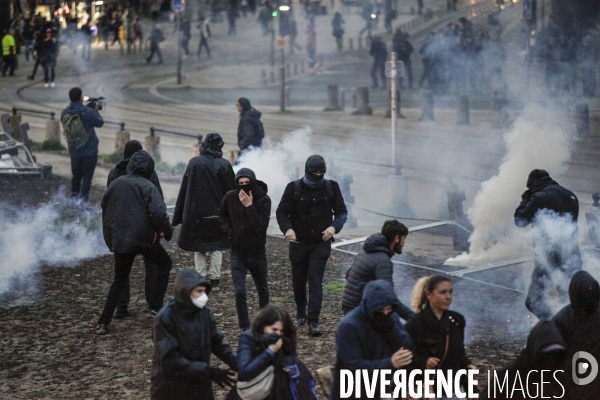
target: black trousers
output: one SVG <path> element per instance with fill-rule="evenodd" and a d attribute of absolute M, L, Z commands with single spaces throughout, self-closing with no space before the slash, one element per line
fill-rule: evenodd
<path fill-rule="evenodd" d="M 9 76 L 13 76 L 16 66 L 16 56 L 3 56 L 3 60 L 2 75 L 5 76 L 7 71 L 9 72 Z"/>
<path fill-rule="evenodd" d="M 161 63 L 164 61 L 163 60 L 159 45 L 157 44 L 151 44 L 151 51 L 150 55 L 147 59 L 147 62 L 151 62 L 152 59 L 155 53 L 156 53 L 159 59 L 159 63 Z"/>
<path fill-rule="evenodd" d="M 374 87 L 378 87 L 378 81 L 377 76 L 379 73 L 379 76 L 381 80 L 381 84 L 382 88 L 386 87 L 385 64 L 385 60 L 383 63 L 379 62 L 374 62 L 371 69 L 371 76 L 373 84 Z"/>
<path fill-rule="evenodd" d="M 201 40 L 200 40 L 197 53 L 197 57 L 199 58 L 201 54 L 203 46 L 206 50 L 208 55 L 208 58 L 211 58 L 211 53 L 210 49 L 208 45 L 207 39 L 201 36 Z"/>
<path fill-rule="evenodd" d="M 147 301 L 150 309 L 158 311 L 162 307 L 164 298 L 169 281 L 169 275 L 172 265 L 172 259 L 160 243 L 158 243 L 151 249 L 142 248 L 133 253 L 114 253 L 114 279 L 110 287 L 103 311 L 98 322 L 100 324 L 109 324 L 123 290 L 128 281 L 132 265 L 137 254 L 141 254 L 150 259 L 155 263 L 157 267 L 156 276 L 153 283 L 146 281 L 147 287 L 151 288 L 148 292 Z"/>
<path fill-rule="evenodd" d="M 98 158 L 97 153 L 96 155 L 85 157 L 76 157 L 78 158 L 71 157 L 71 168 L 73 177 L 72 180 L 72 197 L 79 198 L 86 202 L 88 201 L 93 175 L 97 164 Z"/>
<path fill-rule="evenodd" d="M 297 309 L 297 318 L 307 318 L 309 323 L 318 323 L 321 309 L 323 295 L 322 284 L 326 264 L 331 252 L 331 241 L 321 243 L 312 245 L 290 242 L 289 249 L 289 255 L 292 266 L 292 274 L 294 297 Z M 307 303 L 306 286 L 307 282 L 309 287 L 309 294 Z"/>
<path fill-rule="evenodd" d="M 55 78 L 55 61 L 51 60 L 49 61 L 42 62 L 42 66 L 44 71 L 44 82 L 48 83 L 49 82 L 54 82 Z"/>
<path fill-rule="evenodd" d="M 145 297 L 149 308 L 151 308 L 152 293 L 153 287 L 156 277 L 158 271 L 158 267 L 153 261 L 153 260 L 145 256 L 144 255 L 145 273 Z M 117 304 L 117 309 L 127 310 L 130 302 L 130 283 L 128 278 L 127 281 L 122 291 Z"/>
<path fill-rule="evenodd" d="M 261 253 L 248 255 L 243 255 L 230 250 L 231 268 L 231 272 L 234 289 L 236 308 L 240 329 L 250 328 L 250 322 L 247 305 L 246 282 L 247 272 L 250 272 L 255 284 L 259 300 L 259 306 L 261 309 L 269 304 L 269 292 L 267 278 L 268 274 L 266 250 Z"/>

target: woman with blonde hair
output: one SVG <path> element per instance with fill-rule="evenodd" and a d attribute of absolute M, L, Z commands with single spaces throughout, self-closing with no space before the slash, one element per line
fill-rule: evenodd
<path fill-rule="evenodd" d="M 413 368 L 424 370 L 429 369 L 435 369 L 445 373 L 450 370 L 455 372 L 461 369 L 476 369 L 466 354 L 464 346 L 464 336 L 465 320 L 462 315 L 449 309 L 452 302 L 453 292 L 452 283 L 448 277 L 441 275 L 434 275 L 418 279 L 413 290 L 412 297 L 412 305 L 418 314 L 406 323 L 406 329 L 415 343 L 416 349 L 413 353 Z M 460 385 L 466 389 L 466 381 Z"/>

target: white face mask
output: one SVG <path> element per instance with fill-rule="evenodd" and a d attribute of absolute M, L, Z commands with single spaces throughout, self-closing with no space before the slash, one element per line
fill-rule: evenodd
<path fill-rule="evenodd" d="M 205 307 L 207 303 L 208 299 L 208 297 L 206 293 L 203 293 L 203 294 L 196 298 L 190 295 L 192 301 L 195 306 L 201 309 Z"/>

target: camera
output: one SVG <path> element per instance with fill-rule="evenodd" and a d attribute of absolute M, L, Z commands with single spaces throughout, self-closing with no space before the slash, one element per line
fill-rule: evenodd
<path fill-rule="evenodd" d="M 96 105 L 97 103 L 98 105 L 98 111 L 102 111 L 106 106 L 105 97 L 103 96 L 98 97 L 94 98 L 95 97 L 84 96 L 83 99 L 85 103 L 86 101 L 86 106 L 95 109 Z"/>

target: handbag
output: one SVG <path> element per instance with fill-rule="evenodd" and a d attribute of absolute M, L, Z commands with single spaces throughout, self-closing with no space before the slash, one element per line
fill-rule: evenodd
<path fill-rule="evenodd" d="M 268 368 L 253 379 L 249 381 L 243 382 L 238 381 L 236 385 L 237 395 L 243 400 L 262 400 L 267 398 L 271 392 L 274 378 L 274 368 L 272 364 Z"/>

